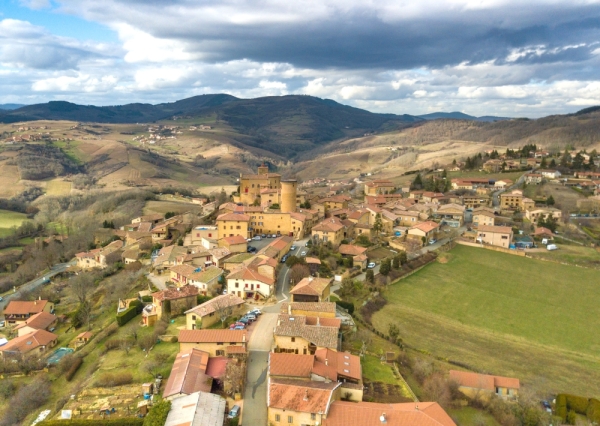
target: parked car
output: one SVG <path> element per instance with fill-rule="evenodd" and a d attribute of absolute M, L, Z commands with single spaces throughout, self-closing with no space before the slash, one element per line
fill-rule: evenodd
<path fill-rule="evenodd" d="M 309 241 L 308 240 L 305 244 L 305 247 L 309 247 Z"/>
<path fill-rule="evenodd" d="M 5 321 L 3 320 L 1 321 L 0 322 L 0 328 L 4 328 L 5 326 Z"/>
<path fill-rule="evenodd" d="M 4 300 L 1 296 L 0 298 L 0 302 L 2 302 Z"/>
<path fill-rule="evenodd" d="M 238 417 L 240 413 L 240 406 L 236 405 L 235 404 L 229 412 L 227 417 L 230 419 Z"/>
<path fill-rule="evenodd" d="M 271 237 L 273 238 L 277 238 L 277 235 L 276 234 L 272 234 Z"/>
<path fill-rule="evenodd" d="M 553 250 L 557 250 L 558 248 L 556 244 L 551 244 L 547 245 L 547 250 L 551 251 Z"/>
<path fill-rule="evenodd" d="M 267 237 L 266 234 L 262 234 L 261 237 L 262 238 L 266 238 Z"/>
<path fill-rule="evenodd" d="M 292 245 L 290 249 L 290 251 L 295 251 L 297 248 L 297 246 L 293 245 Z"/>
<path fill-rule="evenodd" d="M 300 255 L 302 256 L 306 256 L 307 252 L 308 251 L 303 250 Z"/>
<path fill-rule="evenodd" d="M 248 313 L 250 314 L 246 314 L 245 317 L 252 321 L 256 321 L 257 317 L 252 313 Z"/>
<path fill-rule="evenodd" d="M 288 257 L 287 253 L 286 255 L 283 256 L 281 260 L 281 263 L 285 263 L 287 261 Z"/>
<path fill-rule="evenodd" d="M 232 329 L 235 330 L 244 330 L 245 328 L 245 326 L 243 325 L 240 325 L 236 326 Z"/>
<path fill-rule="evenodd" d="M 376 264 L 374 262 L 370 262 L 367 266 L 368 269 L 372 269 L 375 268 Z"/>
<path fill-rule="evenodd" d="M 257 316 L 261 315 L 262 313 L 260 309 L 259 308 L 255 308 L 252 310 L 248 312 L 251 313 Z"/>
<path fill-rule="evenodd" d="M 248 324 L 252 321 L 250 320 L 246 317 L 243 317 L 239 319 L 238 322 L 245 324 Z"/>
<path fill-rule="evenodd" d="M 247 242 L 252 242 L 252 238 L 247 238 Z"/>
<path fill-rule="evenodd" d="M 433 239 L 429 241 L 429 244 L 432 245 L 436 243 L 438 241 L 435 239 Z"/>
<path fill-rule="evenodd" d="M 227 291 L 225 288 L 222 293 L 224 295 L 228 294 L 227 293 Z"/>
<path fill-rule="evenodd" d="M 258 236 L 254 236 L 253 239 L 254 240 L 259 241 L 263 238 L 261 236 L 257 235 Z"/>

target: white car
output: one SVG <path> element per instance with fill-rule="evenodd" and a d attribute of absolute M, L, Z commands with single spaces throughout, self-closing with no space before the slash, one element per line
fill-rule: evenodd
<path fill-rule="evenodd" d="M 370 262 L 367 266 L 368 269 L 372 269 L 375 268 L 376 264 L 374 262 Z"/>
<path fill-rule="evenodd" d="M 0 328 L 4 328 L 5 326 L 5 321 L 3 320 L 1 321 L 0 322 Z"/>
<path fill-rule="evenodd" d="M 248 238 L 247 241 L 248 242 L 252 242 L 252 238 Z"/>
<path fill-rule="evenodd" d="M 300 255 L 302 256 L 306 256 L 307 252 L 306 251 L 302 251 Z"/>
<path fill-rule="evenodd" d="M 262 239 L 261 236 L 257 235 L 258 236 L 254 236 L 253 239 L 253 240 L 260 241 Z"/>

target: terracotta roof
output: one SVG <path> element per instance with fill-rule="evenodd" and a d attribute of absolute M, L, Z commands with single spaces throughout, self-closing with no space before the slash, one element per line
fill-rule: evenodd
<path fill-rule="evenodd" d="M 341 229 L 345 226 L 341 221 L 341 220 L 335 217 L 333 217 L 324 220 L 312 228 L 313 231 L 331 232 L 335 232 Z"/>
<path fill-rule="evenodd" d="M 244 300 L 233 294 L 227 294 L 225 295 L 220 295 L 197 306 L 185 312 L 186 314 L 191 313 L 197 314 L 202 317 L 210 314 L 216 311 L 233 306 L 241 305 L 245 303 Z"/>
<path fill-rule="evenodd" d="M 261 282 L 269 285 L 273 285 L 275 281 L 271 278 L 260 274 L 257 270 L 247 266 L 242 266 L 240 269 L 231 273 L 227 277 L 227 279 L 231 279 L 252 280 Z"/>
<path fill-rule="evenodd" d="M 227 213 L 217 217 L 217 221 L 250 221 L 250 216 L 243 214 L 231 213 Z"/>
<path fill-rule="evenodd" d="M 333 302 L 294 302 L 290 303 L 286 302 L 281 303 L 280 313 L 288 313 L 288 306 L 292 305 L 291 306 L 292 312 L 297 311 L 322 312 L 325 313 L 331 313 L 335 314 L 336 310 L 336 304 Z"/>
<path fill-rule="evenodd" d="M 354 245 L 346 244 L 341 244 L 338 249 L 338 252 L 343 255 L 354 255 L 352 256 L 358 255 L 363 253 L 368 250 L 366 248 Z"/>
<path fill-rule="evenodd" d="M 160 301 L 165 300 L 172 300 L 194 296 L 198 296 L 198 287 L 191 285 L 186 285 L 181 287 L 175 288 L 170 288 L 152 294 L 153 298 Z"/>
<path fill-rule="evenodd" d="M 484 216 L 488 217 L 495 218 L 495 215 L 491 212 L 483 210 L 484 211 L 478 211 L 473 213 L 473 216 Z"/>
<path fill-rule="evenodd" d="M 411 227 L 411 229 L 418 229 L 424 232 L 429 232 L 439 227 L 440 226 L 436 223 L 432 221 L 428 221 L 417 224 Z"/>
<path fill-rule="evenodd" d="M 312 370 L 314 362 L 314 355 L 302 355 L 287 353 L 269 353 L 269 374 L 272 376 L 276 376 L 299 377 L 310 378 L 310 374 Z"/>
<path fill-rule="evenodd" d="M 303 315 L 297 315 L 279 314 L 277 326 L 274 331 L 274 335 L 280 336 L 299 337 L 304 339 L 318 347 L 337 348 L 339 328 L 327 326 L 313 325 L 306 324 L 306 317 Z"/>
<path fill-rule="evenodd" d="M 227 346 L 225 349 L 227 354 L 244 354 L 246 353 L 246 349 L 245 346 Z"/>
<path fill-rule="evenodd" d="M 246 244 L 247 242 L 245 238 L 239 235 L 235 235 L 237 236 L 227 237 L 223 238 L 224 241 L 231 245 L 242 244 Z"/>
<path fill-rule="evenodd" d="M 296 412 L 315 413 L 327 413 L 328 408 L 333 396 L 333 391 L 342 384 L 341 383 L 331 382 L 332 383 L 279 379 L 269 379 L 268 406 L 271 408 L 277 408 Z"/>
<path fill-rule="evenodd" d="M 519 379 L 499 376 L 488 375 L 454 370 L 450 370 L 449 375 L 450 379 L 454 380 L 461 386 L 478 389 L 482 389 L 491 391 L 495 391 L 496 386 L 515 389 L 520 389 L 520 384 Z"/>
<path fill-rule="evenodd" d="M 88 332 L 83 332 L 76 336 L 76 339 L 90 339 L 93 335 L 94 334 L 90 331 L 86 331 Z"/>
<path fill-rule="evenodd" d="M 537 236 L 541 235 L 551 235 L 553 234 L 552 231 L 544 227 L 537 227 L 534 233 L 532 234 Z"/>
<path fill-rule="evenodd" d="M 217 329 L 213 330 L 208 329 L 204 330 L 180 330 L 178 341 L 182 343 L 241 343 L 246 342 L 247 338 L 247 332 L 244 330 L 239 330 Z"/>
<path fill-rule="evenodd" d="M 339 329 L 341 326 L 341 319 L 337 318 L 320 317 L 312 316 L 306 316 L 305 323 L 307 325 L 317 325 L 329 327 L 334 327 Z"/>
<path fill-rule="evenodd" d="M 206 371 L 209 358 L 209 353 L 196 349 L 192 349 L 187 351 L 178 353 L 174 362 L 170 375 L 163 392 L 163 398 L 179 394 L 190 394 L 199 391 L 210 392 L 212 385 L 212 378 L 206 374 Z"/>
<path fill-rule="evenodd" d="M 290 215 L 293 219 L 303 222 L 306 221 L 306 220 L 308 216 L 305 214 L 297 212 L 291 212 Z"/>
<path fill-rule="evenodd" d="M 320 259 L 313 257 L 306 257 L 305 260 L 307 264 L 316 264 L 320 265 L 321 263 Z"/>
<path fill-rule="evenodd" d="M 298 282 L 294 287 L 289 293 L 294 294 L 307 295 L 322 296 L 324 291 L 332 282 L 332 278 L 319 278 L 307 277 Z"/>
<path fill-rule="evenodd" d="M 28 318 L 25 322 L 18 325 L 15 329 L 24 328 L 22 327 L 28 326 L 32 328 L 40 330 L 41 329 L 45 329 L 49 327 L 53 323 L 57 320 L 57 316 L 46 312 L 40 312 Z"/>
<path fill-rule="evenodd" d="M 497 233 L 508 234 L 512 232 L 512 230 L 510 227 L 500 226 L 484 225 L 480 225 L 478 228 L 478 232 L 488 232 Z"/>
<path fill-rule="evenodd" d="M 59 337 L 55 334 L 44 330 L 37 330 L 25 335 L 10 340 L 4 345 L 0 347 L 0 352 L 18 352 L 24 354 L 41 346 L 46 346 Z"/>
<path fill-rule="evenodd" d="M 454 422 L 444 410 L 436 402 L 403 403 L 391 404 L 364 402 L 335 401 L 331 405 L 327 418 L 323 420 L 322 426 L 345 426 L 349 425 L 364 426 L 457 426 Z M 385 414 L 385 423 L 381 423 L 381 416 Z"/>
<path fill-rule="evenodd" d="M 4 311 L 4 315 L 20 315 L 33 314 L 38 313 L 43 311 L 48 301 L 46 300 L 22 301 L 16 301 L 10 300 Z"/>
<path fill-rule="evenodd" d="M 183 264 L 179 265 L 176 265 L 169 268 L 170 271 L 181 275 L 181 276 L 188 277 L 193 274 L 196 270 L 197 268 L 191 265 Z"/>
<path fill-rule="evenodd" d="M 339 376 L 348 377 L 357 380 L 362 380 L 362 372 L 360 358 L 347 352 L 337 352 L 327 348 L 323 349 L 318 349 L 315 353 L 315 363 L 312 371 L 319 376 L 328 378 L 337 381 Z"/>
<path fill-rule="evenodd" d="M 210 266 L 205 268 L 199 272 L 195 272 L 188 277 L 193 281 L 204 283 L 208 283 L 212 281 L 223 273 L 222 269 L 216 266 Z"/>
<path fill-rule="evenodd" d="M 211 377 L 214 379 L 218 379 L 224 376 L 228 362 L 230 361 L 230 358 L 224 357 L 210 357 L 207 364 L 206 371 L 206 375 Z"/>

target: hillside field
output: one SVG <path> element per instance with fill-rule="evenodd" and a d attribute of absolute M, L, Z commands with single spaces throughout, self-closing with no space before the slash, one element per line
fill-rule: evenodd
<path fill-rule="evenodd" d="M 466 364 L 479 371 L 520 378 L 524 383 L 548 392 L 563 391 L 591 396 L 600 396 L 596 383 L 600 380 L 600 334 L 592 332 L 600 327 L 600 317 L 589 313 L 596 312 L 600 303 L 600 289 L 597 270 L 581 268 L 510 255 L 471 247 L 459 246 L 443 256 L 446 263 L 436 262 L 409 277 L 391 285 L 385 294 L 388 304 L 372 318 L 377 329 L 387 332 L 390 321 L 399 325 L 401 338 L 412 347 L 428 351 L 435 355 Z"/>
<path fill-rule="evenodd" d="M 27 216 L 25 214 L 6 210 L 0 210 L 0 237 L 4 237 L 9 235 L 13 232 L 11 228 L 20 226 Z"/>

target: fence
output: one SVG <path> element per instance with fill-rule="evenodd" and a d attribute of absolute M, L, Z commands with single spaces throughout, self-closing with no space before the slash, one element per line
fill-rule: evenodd
<path fill-rule="evenodd" d="M 486 245 L 478 244 L 480 243 L 469 242 L 462 240 L 456 240 L 456 243 L 463 245 L 480 248 L 483 248 L 489 250 L 501 252 L 513 255 L 525 257 L 526 255 L 525 251 L 515 250 L 494 246 Z"/>

